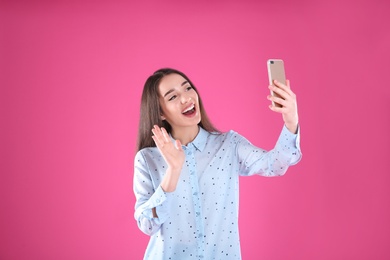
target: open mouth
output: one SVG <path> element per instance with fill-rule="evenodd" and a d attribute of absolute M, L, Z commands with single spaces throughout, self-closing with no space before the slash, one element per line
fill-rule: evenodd
<path fill-rule="evenodd" d="M 195 105 L 193 104 L 191 105 L 185 109 L 182 113 L 182 114 L 187 116 L 192 115 L 195 113 L 196 109 L 195 110 Z"/>

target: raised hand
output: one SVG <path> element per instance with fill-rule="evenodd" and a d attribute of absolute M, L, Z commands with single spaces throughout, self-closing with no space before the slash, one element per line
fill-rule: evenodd
<path fill-rule="evenodd" d="M 287 86 L 275 80 L 273 81 L 276 86 L 270 85 L 269 89 L 281 96 L 281 98 L 274 96 L 269 95 L 267 98 L 272 101 L 280 104 L 283 107 L 278 107 L 271 105 L 269 107 L 272 111 L 276 112 L 281 113 L 286 126 L 291 133 L 296 133 L 298 125 L 298 119 L 297 102 L 295 93 L 291 91 L 290 84 L 289 80 L 286 80 Z"/>
<path fill-rule="evenodd" d="M 175 191 L 177 183 L 183 164 L 185 160 L 185 154 L 182 148 L 180 140 L 176 140 L 175 143 L 172 142 L 166 130 L 162 126 L 161 128 L 155 125 L 152 131 L 154 135 L 152 137 L 168 166 L 168 168 L 161 185 L 164 191 L 168 192 Z"/>

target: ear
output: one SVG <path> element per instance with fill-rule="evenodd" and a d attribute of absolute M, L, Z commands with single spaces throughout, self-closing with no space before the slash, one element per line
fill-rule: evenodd
<path fill-rule="evenodd" d="M 167 119 L 162 115 L 159 117 L 161 117 L 161 121 L 162 119 L 163 121 Z"/>

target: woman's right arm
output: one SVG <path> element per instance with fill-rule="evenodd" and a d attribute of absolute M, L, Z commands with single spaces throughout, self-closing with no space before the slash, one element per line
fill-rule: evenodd
<path fill-rule="evenodd" d="M 148 235 L 152 235 L 157 232 L 169 216 L 170 200 L 170 193 L 165 192 L 160 185 L 156 188 L 154 187 L 147 161 L 140 150 L 136 155 L 134 163 L 134 173 L 133 188 L 136 199 L 135 210 L 134 216 L 141 231 Z"/>
<path fill-rule="evenodd" d="M 161 226 L 169 216 L 170 200 L 171 193 L 176 189 L 177 184 L 185 158 L 185 155 L 182 149 L 180 141 L 176 140 L 174 144 L 165 129 L 155 126 L 153 130 L 153 140 L 155 141 L 156 145 L 167 164 L 167 169 L 161 182 L 155 191 L 148 166 L 147 161 L 140 150 L 137 154 L 134 163 L 135 168 L 134 177 L 134 192 L 136 196 L 135 215 L 139 228 L 146 234 L 151 235 L 158 231 Z"/>

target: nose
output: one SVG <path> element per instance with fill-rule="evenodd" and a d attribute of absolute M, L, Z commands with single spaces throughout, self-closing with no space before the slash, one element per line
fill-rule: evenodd
<path fill-rule="evenodd" d="M 182 95 L 181 100 L 182 104 L 183 104 L 187 103 L 191 101 L 191 97 L 185 96 L 187 95 Z"/>

